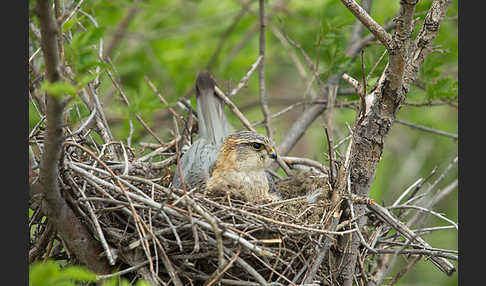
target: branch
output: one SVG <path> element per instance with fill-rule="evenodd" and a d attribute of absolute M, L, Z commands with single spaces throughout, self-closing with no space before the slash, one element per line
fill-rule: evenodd
<path fill-rule="evenodd" d="M 426 248 L 431 248 L 431 246 L 420 237 L 411 230 L 403 223 L 397 219 L 395 219 L 391 213 L 385 208 L 375 203 L 368 205 L 368 208 L 377 214 L 380 219 L 384 222 L 388 224 L 398 232 L 403 235 L 406 239 L 412 241 L 416 241 Z M 455 270 L 454 266 L 450 262 L 443 258 L 439 257 L 431 257 L 430 260 L 442 271 L 448 275 L 452 275 Z"/>
<path fill-rule="evenodd" d="M 408 64 L 406 68 L 405 78 L 405 82 L 407 85 L 412 83 L 415 79 L 419 69 L 426 57 L 432 50 L 432 45 L 438 32 L 440 25 L 446 14 L 448 8 L 450 4 L 450 0 L 434 0 L 426 16 L 422 26 L 414 42 L 413 42 Z"/>
<path fill-rule="evenodd" d="M 42 158 L 39 180 L 41 189 L 47 204 L 47 215 L 54 225 L 69 250 L 74 253 L 81 263 L 85 264 L 89 269 L 99 274 L 105 274 L 110 272 L 110 268 L 105 259 L 100 259 L 102 250 L 99 244 L 89 233 L 79 220 L 63 198 L 60 193 L 58 179 L 58 165 L 61 155 L 63 135 L 62 132 L 63 118 L 62 117 L 64 104 L 59 97 L 48 94 L 47 109 L 47 138 L 44 151 Z M 36 10 L 40 26 L 41 38 L 41 46 L 44 57 L 47 78 L 49 82 L 53 83 L 60 79 L 59 70 L 59 56 L 56 38 L 57 32 L 57 24 L 54 20 L 49 0 L 38 0 Z"/>
<path fill-rule="evenodd" d="M 265 79 L 264 75 L 265 51 L 265 39 L 266 35 L 265 30 L 266 25 L 265 20 L 265 11 L 264 6 L 265 8 L 264 0 L 259 0 L 259 14 L 260 28 L 259 49 L 259 53 L 261 60 L 259 67 L 259 91 L 262 110 L 264 117 L 264 124 L 267 131 L 267 136 L 273 141 L 273 131 L 271 127 L 271 119 L 270 112 L 268 104 L 268 99 L 265 93 Z"/>
<path fill-rule="evenodd" d="M 366 98 L 367 111 L 364 117 L 355 122 L 350 153 L 349 171 L 351 175 L 351 189 L 354 194 L 367 198 L 383 151 L 385 139 L 389 132 L 399 109 L 406 97 L 409 82 L 406 78 L 411 78 L 409 70 L 408 52 L 411 34 L 413 27 L 413 12 L 416 1 L 402 1 L 398 20 L 397 30 L 393 37 L 388 34 L 361 8 L 352 0 L 341 0 L 355 15 L 383 44 L 389 52 L 389 61 L 385 70 L 379 79 L 374 90 Z M 342 285 L 347 286 L 352 285 L 360 241 L 358 236 L 355 234 L 349 237 L 344 237 L 339 243 L 340 247 L 349 247 L 348 253 L 342 253 L 344 268 L 338 278 Z M 438 3 L 443 4 L 444 10 L 440 15 L 444 15 L 447 8 L 446 0 L 437 0 L 432 3 L 428 15 L 437 9 Z M 356 206 L 356 216 L 359 217 L 364 214 L 365 210 L 363 206 Z M 455 269 L 447 264 L 443 269 L 449 274 Z M 359 228 L 365 224 L 366 218 L 362 217 L 358 222 Z M 419 65 L 412 70 L 414 76 L 418 70 Z M 435 26 L 435 34 L 439 26 Z"/>
<path fill-rule="evenodd" d="M 364 9 L 358 4 L 353 0 L 341 0 L 342 3 L 354 14 L 356 18 L 360 20 L 363 25 L 367 27 L 374 36 L 384 45 L 386 49 L 390 51 L 393 47 L 393 43 L 392 36 L 367 13 L 365 9 Z"/>

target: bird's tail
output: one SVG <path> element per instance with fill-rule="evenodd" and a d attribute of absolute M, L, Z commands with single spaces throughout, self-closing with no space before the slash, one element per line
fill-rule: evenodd
<path fill-rule="evenodd" d="M 199 133 L 201 137 L 214 144 L 221 144 L 226 136 L 229 134 L 229 124 L 227 120 L 224 108 L 224 103 L 215 93 L 216 82 L 208 71 L 200 71 L 196 80 L 196 90 L 197 112 L 199 123 Z"/>

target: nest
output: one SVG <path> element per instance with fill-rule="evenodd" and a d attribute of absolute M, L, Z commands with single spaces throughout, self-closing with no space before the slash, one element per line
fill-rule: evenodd
<path fill-rule="evenodd" d="M 131 278 L 142 276 L 146 280 L 154 282 L 179 280 L 183 285 L 192 284 L 197 285 L 217 283 L 237 285 L 255 285 L 270 282 L 286 284 L 301 283 L 312 268 L 312 281 L 332 282 L 330 263 L 315 264 L 316 257 L 325 246 L 328 250 L 326 256 L 327 261 L 334 259 L 332 246 L 338 235 L 346 233 L 346 225 L 339 231 L 328 231 L 334 212 L 330 199 L 327 176 L 304 171 L 291 179 L 285 179 L 277 182 L 282 197 L 281 201 L 264 201 L 257 204 L 251 204 L 234 195 L 224 194 L 204 195 L 202 190 L 178 190 L 170 188 L 171 176 L 170 166 L 176 163 L 173 156 L 156 164 L 138 161 L 127 146 L 91 146 L 85 142 L 64 142 L 64 151 L 59 170 L 62 193 L 88 230 L 103 244 L 105 258 L 120 269 L 132 268 L 124 276 Z M 109 150 L 123 154 L 120 161 L 113 160 Z M 309 202 L 308 195 L 313 192 L 313 202 Z"/>
<path fill-rule="evenodd" d="M 347 250 L 338 243 L 340 239 L 356 231 L 349 214 L 341 216 L 344 204 L 371 204 L 370 199 L 347 198 L 341 194 L 336 198 L 330 188 L 327 175 L 316 171 L 300 171 L 294 176 L 275 182 L 283 198 L 279 201 L 263 201 L 256 204 L 249 203 L 233 194 L 223 193 L 204 194 L 204 190 L 169 188 L 176 161 L 176 139 L 137 159 L 129 147 L 119 143 L 100 146 L 89 140 L 73 141 L 74 137 L 63 143 L 63 155 L 59 165 L 59 178 L 62 194 L 76 215 L 104 249 L 103 255 L 114 269 L 120 269 L 117 273 L 132 281 L 141 277 L 154 285 L 170 283 L 177 285 L 211 285 L 215 284 L 232 285 L 294 285 L 318 283 L 315 285 L 340 285 L 336 273 L 343 270 L 342 259 Z M 36 231 L 31 234 L 31 253 L 37 251 L 45 238 L 52 239 L 48 227 L 42 219 L 41 204 L 31 203 L 30 207 L 34 210 L 29 226 L 37 225 Z M 361 246 L 356 278 L 368 281 L 376 269 L 376 254 Z M 370 233 L 379 227 L 383 238 L 392 228 L 386 226 L 371 212 L 367 212 L 367 224 L 360 232 L 361 241 L 378 241 Z M 74 258 L 61 246 L 56 250 L 49 248 L 44 257 Z M 402 236 L 388 236 L 389 244 L 403 242 Z M 163 154 L 161 161 L 153 163 L 147 161 L 155 155 Z M 39 128 L 39 134 L 32 137 L 42 141 L 42 132 Z M 424 242 L 420 247 L 430 247 Z M 383 210 L 384 215 L 394 219 Z"/>

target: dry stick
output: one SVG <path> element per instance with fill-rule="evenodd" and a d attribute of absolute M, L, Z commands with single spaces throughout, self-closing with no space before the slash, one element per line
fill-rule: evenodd
<path fill-rule="evenodd" d="M 362 50 L 361 53 L 361 69 L 363 82 L 362 85 L 362 93 L 359 94 L 361 99 L 361 114 L 360 119 L 359 119 L 357 124 L 359 125 L 364 118 L 366 114 L 367 110 L 366 104 L 367 90 L 367 85 L 365 69 L 364 58 L 364 50 Z"/>
<path fill-rule="evenodd" d="M 327 127 L 325 127 L 325 132 L 327 140 L 328 145 L 329 159 L 330 160 L 329 165 L 330 163 L 329 172 L 329 181 L 332 187 L 335 187 L 336 179 L 337 174 L 335 174 L 336 166 L 335 168 L 334 159 L 335 161 L 334 156 L 333 144 L 332 135 L 329 134 Z"/>
<path fill-rule="evenodd" d="M 236 260 L 237 263 L 252 276 L 257 280 L 260 285 L 267 285 L 266 280 L 249 264 L 243 259 L 241 257 L 237 257 Z M 225 247 L 224 246 L 224 251 L 227 255 L 234 256 L 236 255 L 229 249 Z M 208 238 L 208 242 L 214 244 L 218 243 L 213 238 L 209 237 Z"/>
<path fill-rule="evenodd" d="M 216 218 L 212 216 L 206 212 L 192 200 L 186 200 L 187 204 L 189 205 L 196 210 L 196 212 L 200 215 L 210 224 L 215 235 L 217 248 L 218 250 L 218 270 L 222 270 L 224 266 L 225 262 L 224 255 L 224 248 L 223 244 L 222 235 L 221 236 L 222 231 L 219 229 Z"/>
<path fill-rule="evenodd" d="M 359 42 L 364 32 L 365 28 L 361 22 L 359 21 L 354 21 L 351 33 L 349 40 L 350 44 L 347 48 L 346 50 L 346 54 L 350 54 L 351 53 L 353 48 L 354 48 L 354 44 Z M 370 13 L 371 8 L 372 4 L 372 0 L 364 0 L 360 1 L 360 6 L 368 13 Z"/>
<path fill-rule="evenodd" d="M 153 91 L 166 106 L 173 115 L 177 118 L 181 118 L 182 116 L 177 113 L 168 103 L 155 86 L 150 80 L 147 76 L 144 76 L 144 80 L 146 81 L 149 86 Z"/>
<path fill-rule="evenodd" d="M 446 258 L 448 259 L 457 261 L 458 260 L 458 256 L 440 251 L 429 250 L 425 249 L 399 249 L 398 254 L 406 254 L 419 255 L 423 255 L 433 257 L 439 257 Z M 376 249 L 376 252 L 380 254 L 389 254 L 394 253 L 397 251 L 394 249 Z"/>
<path fill-rule="evenodd" d="M 385 55 L 386 55 L 388 51 L 387 52 L 386 48 L 380 57 L 376 62 L 368 74 L 365 79 L 366 79 L 367 82 L 369 79 L 373 74 L 376 69 L 383 59 Z"/>
<path fill-rule="evenodd" d="M 305 131 L 316 118 L 327 108 L 327 104 L 325 105 L 316 105 L 309 108 L 294 122 L 279 145 L 279 152 L 283 155 L 287 155 L 292 148 L 303 135 Z M 325 98 L 328 96 L 328 91 L 325 87 L 325 85 L 321 80 L 311 61 L 305 52 L 302 47 L 293 41 L 282 31 L 283 34 L 287 41 L 299 50 L 304 57 L 310 69 L 313 73 L 315 78 L 316 78 L 322 94 L 321 96 Z M 331 75 L 326 82 L 326 84 L 333 85 L 337 85 L 339 82 L 340 75 Z"/>
<path fill-rule="evenodd" d="M 125 274 L 129 273 L 138 269 L 148 264 L 149 262 L 149 260 L 146 261 L 141 263 L 117 272 L 111 274 L 103 275 L 98 275 L 96 276 L 96 280 L 102 280 L 114 277 L 121 276 Z"/>
<path fill-rule="evenodd" d="M 296 286 L 293 282 L 286 277 L 285 276 L 274 269 L 273 269 L 271 265 L 270 265 L 264 261 L 259 257 L 252 253 L 253 258 L 254 257 L 269 270 L 270 270 L 272 274 L 276 274 L 279 278 L 281 278 L 285 280 L 290 284 L 288 285 Z M 279 285 L 281 285 L 280 283 Z"/>
<path fill-rule="evenodd" d="M 99 134 L 104 143 L 108 143 L 113 141 L 113 137 L 105 116 L 104 112 L 98 97 L 96 93 L 92 91 L 89 83 L 88 86 L 82 90 L 79 94 L 80 98 L 90 111 L 96 108 L 96 114 L 95 119 L 96 127 L 95 131 Z M 118 159 L 118 155 L 114 149 L 111 148 L 108 150 L 113 157 L 114 158 Z"/>
<path fill-rule="evenodd" d="M 395 122 L 399 123 L 406 126 L 419 130 L 431 133 L 448 137 L 458 140 L 458 135 L 439 130 L 428 127 L 415 124 L 405 121 L 397 119 L 395 119 Z"/>
<path fill-rule="evenodd" d="M 115 180 L 120 190 L 124 195 L 130 205 L 130 209 L 132 213 L 136 228 L 141 232 L 140 237 L 142 240 L 146 236 L 144 228 L 151 232 L 147 225 L 146 225 L 144 221 L 140 219 L 130 198 L 130 193 L 126 191 L 122 184 L 120 180 L 107 165 L 96 156 L 88 149 L 76 143 L 70 142 L 65 142 L 64 145 L 72 145 L 77 147 L 89 154 L 110 173 L 111 177 Z M 165 260 L 164 258 L 163 262 L 169 274 L 173 280 L 176 285 L 182 286 L 182 283 L 177 275 L 173 269 L 170 261 L 165 253 L 162 246 L 158 240 L 156 239 L 164 255 Z M 151 273 L 155 276 L 152 263 L 151 256 L 148 256 Z M 143 249 L 148 252 L 148 242 Z"/>
<path fill-rule="evenodd" d="M 320 248 L 315 260 L 307 272 L 303 281 L 302 284 L 308 284 L 312 283 L 315 276 L 325 257 L 329 250 L 332 245 L 332 240 L 330 236 L 326 236 L 325 240 L 324 240 L 322 248 Z M 341 211 L 337 211 L 332 214 L 331 221 L 329 228 L 329 230 L 334 231 L 336 228 L 338 223 L 341 216 Z"/>
<path fill-rule="evenodd" d="M 403 223 L 400 221 L 394 218 L 392 214 L 385 208 L 375 203 L 368 205 L 368 208 L 377 214 L 380 219 L 381 220 L 389 225 L 401 234 L 407 239 L 411 241 L 415 240 L 427 248 L 430 248 L 430 245 L 418 236 Z M 448 261 L 444 259 L 432 257 L 430 260 L 442 271 L 448 275 L 451 275 L 455 270 L 454 266 Z"/>
<path fill-rule="evenodd" d="M 98 256 L 101 252 L 99 244 L 92 238 L 87 230 L 81 223 L 72 210 L 61 196 L 58 181 L 58 165 L 62 150 L 62 130 L 63 120 L 62 115 L 65 103 L 55 96 L 47 94 L 47 135 L 39 176 L 39 181 L 46 201 L 48 206 L 48 216 L 54 224 L 56 229 L 59 233 L 70 249 L 80 261 L 93 271 L 97 273 L 107 273 L 111 270 L 105 260 L 100 260 Z M 47 79 L 51 84 L 60 80 L 59 68 L 60 70 L 59 54 L 56 37 L 58 29 L 57 24 L 53 18 L 50 1 L 44 0 L 38 0 L 35 9 L 39 21 L 41 36 L 41 48 L 43 53 Z"/>
<path fill-rule="evenodd" d="M 137 159 L 136 162 L 143 162 L 148 160 L 160 154 L 165 152 L 169 149 L 173 147 L 177 144 L 178 144 L 181 139 L 181 136 L 178 136 L 169 142 L 160 147 L 159 147 L 150 153 L 147 154 Z"/>
<path fill-rule="evenodd" d="M 228 96 L 228 98 L 230 98 L 236 95 L 242 87 L 246 86 L 246 85 L 249 78 L 253 72 L 260 64 L 263 59 L 263 56 L 260 55 L 255 62 L 256 63 L 253 63 L 249 70 L 245 75 L 240 81 L 236 87 L 232 90 Z"/>
<path fill-rule="evenodd" d="M 436 203 L 440 201 L 451 192 L 457 188 L 458 184 L 458 179 L 456 178 L 452 183 L 447 186 L 442 190 L 438 192 L 437 193 L 431 200 L 431 205 L 435 205 Z"/>
<path fill-rule="evenodd" d="M 48 222 L 46 228 L 42 233 L 40 237 L 37 241 L 35 246 L 29 250 L 29 264 L 34 262 L 37 258 L 38 257 L 42 255 L 42 254 L 45 250 L 45 248 L 51 239 L 54 234 L 54 228 L 52 223 Z"/>
<path fill-rule="evenodd" d="M 129 121 L 129 133 L 127 139 L 127 145 L 130 149 L 131 148 L 132 138 L 134 130 L 133 126 L 133 122 L 130 118 Z"/>
<path fill-rule="evenodd" d="M 423 182 L 423 180 L 424 179 L 420 178 L 419 179 L 407 188 L 396 200 L 392 205 L 393 206 L 399 205 L 398 204 L 404 197 L 407 196 L 409 192 L 415 188 L 415 187 Z"/>
<path fill-rule="evenodd" d="M 453 225 L 456 230 L 458 230 L 458 228 L 457 224 L 453 221 L 436 212 L 433 211 L 426 208 L 414 205 L 396 205 L 398 206 L 389 207 L 390 210 L 395 209 L 403 209 L 401 208 L 408 209 L 414 209 L 418 210 L 422 212 L 428 213 L 437 217 Z"/>
<path fill-rule="evenodd" d="M 268 99 L 265 93 L 265 78 L 264 74 L 265 54 L 265 40 L 266 34 L 265 30 L 266 26 L 265 11 L 265 5 L 264 0 L 259 0 L 259 16 L 260 26 L 259 49 L 259 54 L 262 59 L 259 66 L 259 89 L 260 99 L 262 110 L 264 116 L 265 126 L 267 133 L 268 138 L 273 139 L 273 131 L 271 126 L 271 122 L 270 111 L 268 104 Z"/>
<path fill-rule="evenodd" d="M 273 253 L 267 251 L 258 246 L 255 245 L 230 230 L 225 230 L 222 235 L 231 239 L 259 255 L 270 256 L 274 256 Z M 149 198 L 129 192 L 126 194 L 131 198 L 144 203 L 149 206 L 158 210 L 160 208 L 168 214 L 175 216 L 179 218 L 188 219 L 188 218 L 177 211 L 167 206 L 163 206 L 163 205 L 154 201 Z M 95 176 L 73 164 L 69 166 L 72 170 L 86 177 L 86 176 L 95 182 L 105 187 L 116 191 L 123 194 L 122 189 L 118 186 L 107 182 Z M 123 177 L 127 179 L 147 184 L 151 186 L 154 185 L 157 189 L 162 191 L 166 194 L 169 195 L 175 199 L 181 198 L 171 191 L 147 179 L 128 175 Z M 198 219 L 194 219 L 194 222 L 206 230 L 213 230 L 212 226 L 204 221 Z M 193 200 L 188 197 L 185 199 L 190 202 Z M 183 199 L 182 203 L 186 203 Z M 118 180 L 123 181 L 118 178 Z"/>
<path fill-rule="evenodd" d="M 89 213 L 92 221 L 101 243 L 105 251 L 107 257 L 109 261 L 110 265 L 115 265 L 115 260 L 111 251 L 110 247 L 107 242 L 104 235 L 103 231 L 94 211 L 94 209 L 91 203 L 92 202 L 87 201 L 86 204 Z M 69 178 L 74 186 L 76 187 L 81 194 L 84 199 L 86 199 L 87 198 L 85 193 L 84 190 L 86 186 L 85 183 L 81 189 L 71 176 Z"/>
<path fill-rule="evenodd" d="M 452 167 L 456 165 L 458 161 L 458 156 L 456 156 L 449 164 L 441 174 L 429 187 L 424 193 L 424 194 L 428 194 L 429 193 L 444 179 L 446 175 L 452 168 Z M 411 218 L 407 223 L 408 227 L 414 224 L 418 220 L 420 220 L 420 216 L 417 214 Z M 433 200 L 429 200 L 425 205 L 426 208 L 431 208 L 434 204 L 433 205 Z M 410 201 L 410 200 L 406 202 L 407 203 L 411 202 Z"/>
<path fill-rule="evenodd" d="M 236 254 L 234 256 L 224 267 L 221 271 L 215 271 L 214 276 L 213 278 L 211 275 L 212 279 L 204 286 L 210 286 L 220 280 L 223 275 L 233 264 L 239 257 L 240 253 L 240 250 L 238 250 Z"/>
<path fill-rule="evenodd" d="M 74 8 L 70 13 L 69 15 L 63 15 L 61 16 L 57 19 L 56 20 L 58 23 L 62 23 L 61 26 L 63 25 L 73 17 L 79 10 L 84 1 L 85 0 L 80 0 Z"/>
<path fill-rule="evenodd" d="M 394 285 L 398 280 L 399 279 L 409 271 L 422 257 L 423 256 L 419 255 L 412 258 L 412 259 L 405 268 L 401 269 L 392 280 L 389 285 L 390 286 Z"/>
<path fill-rule="evenodd" d="M 298 157 L 281 156 L 282 160 L 286 163 L 290 165 L 296 165 L 296 164 L 300 165 L 304 165 L 316 168 L 320 171 L 325 174 L 329 174 L 329 168 L 323 165 L 319 162 L 311 159 Z"/>
<path fill-rule="evenodd" d="M 232 111 L 240 120 L 247 129 L 251 131 L 256 132 L 256 131 L 248 120 L 241 112 L 235 104 L 225 95 L 223 91 L 220 90 L 218 86 L 215 86 L 215 94 L 221 98 L 229 107 Z"/>
<path fill-rule="evenodd" d="M 245 210 L 236 208 L 226 207 L 228 206 L 221 205 L 221 207 L 230 211 L 234 211 L 239 212 L 246 215 L 252 216 L 259 219 L 276 224 L 307 232 L 318 233 L 328 235 L 338 235 L 340 236 L 351 233 L 356 231 L 356 229 L 352 229 L 344 231 L 328 231 L 330 230 L 317 229 L 313 228 L 285 222 L 275 220 L 264 216 L 249 212 Z"/>

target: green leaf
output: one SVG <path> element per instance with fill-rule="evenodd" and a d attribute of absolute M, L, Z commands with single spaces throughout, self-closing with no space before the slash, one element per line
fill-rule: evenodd
<path fill-rule="evenodd" d="M 150 286 L 150 285 L 147 281 L 143 280 L 138 280 L 135 285 L 136 286 Z"/>
<path fill-rule="evenodd" d="M 47 81 L 42 82 L 41 91 L 46 92 L 51 95 L 58 97 L 60 97 L 66 94 L 72 95 L 76 95 L 77 92 L 77 88 L 73 85 L 69 83 L 60 81 L 58 82 L 51 83 Z"/>
<path fill-rule="evenodd" d="M 72 17 L 72 18 L 65 22 L 62 26 L 62 32 L 64 33 L 68 31 L 73 27 L 75 23 L 79 21 L 76 17 Z M 80 18 L 85 17 L 82 14 Z"/>
<path fill-rule="evenodd" d="M 58 262 L 48 260 L 43 263 L 39 262 L 35 262 L 30 266 L 29 277 L 29 285 L 34 286 L 48 286 L 52 285 L 61 286 L 72 286 L 79 285 L 75 282 L 96 282 L 96 275 L 90 271 L 83 267 L 79 266 L 69 266 L 63 269 L 60 266 Z"/>
<path fill-rule="evenodd" d="M 34 286 L 47 286 L 52 285 L 53 281 L 58 274 L 59 276 L 59 270 L 58 265 L 54 262 L 50 261 L 46 261 L 45 263 L 36 262 L 30 266 L 29 275 L 29 285 Z"/>
<path fill-rule="evenodd" d="M 92 48 L 88 46 L 95 44 L 104 34 L 105 28 L 103 27 L 90 27 L 84 32 L 80 32 L 74 35 L 73 38 L 71 42 L 71 47 L 74 49 Z"/>
<path fill-rule="evenodd" d="M 85 87 L 86 85 L 92 81 L 99 75 L 104 72 L 104 69 L 96 73 L 88 73 L 80 76 L 76 79 L 78 84 L 78 87 L 81 88 Z"/>
<path fill-rule="evenodd" d="M 96 275 L 90 271 L 83 267 L 79 266 L 69 266 L 60 272 L 57 278 L 61 280 L 74 280 L 78 281 L 95 282 L 96 280 Z"/>
<path fill-rule="evenodd" d="M 436 81 L 435 83 L 427 85 L 427 96 L 429 99 L 450 98 L 457 96 L 457 80 L 453 80 L 449 77 L 445 78 L 443 78 Z"/>

